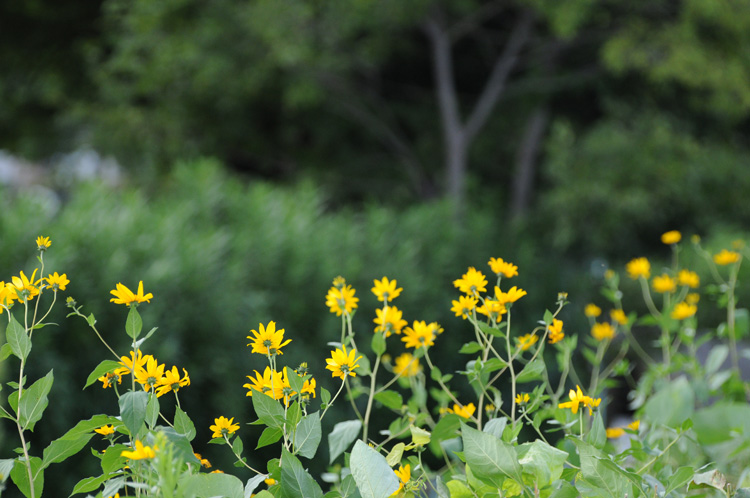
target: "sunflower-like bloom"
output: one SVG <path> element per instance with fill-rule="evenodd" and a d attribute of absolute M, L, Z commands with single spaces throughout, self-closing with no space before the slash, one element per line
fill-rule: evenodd
<path fill-rule="evenodd" d="M 143 282 L 139 281 L 137 293 L 134 294 L 128 287 L 120 283 L 117 284 L 115 289 L 109 292 L 116 297 L 109 300 L 117 304 L 124 304 L 130 307 L 134 305 L 136 306 L 140 303 L 145 302 L 149 302 L 153 297 L 152 292 L 144 295 L 143 286 Z"/>
<path fill-rule="evenodd" d="M 601 341 L 605 339 L 612 339 L 615 334 L 615 330 L 610 323 L 606 322 L 600 323 L 598 322 L 593 325 L 591 330 L 591 334 L 596 340 Z"/>
<path fill-rule="evenodd" d="M 518 393 L 515 398 L 516 404 L 520 404 L 519 405 L 523 404 L 528 403 L 530 399 L 530 395 L 527 393 Z"/>
<path fill-rule="evenodd" d="M 62 291 L 66 290 L 66 286 L 71 282 L 67 278 L 66 274 L 59 275 L 55 271 L 54 274 L 50 274 L 46 279 L 47 285 L 54 291 L 60 290 Z"/>
<path fill-rule="evenodd" d="M 625 313 L 622 309 L 614 309 L 610 311 L 610 316 L 613 321 L 621 325 L 625 325 L 628 323 L 628 319 Z"/>
<path fill-rule="evenodd" d="M 276 400 L 280 399 L 284 397 L 284 386 L 282 374 L 274 370 L 267 366 L 262 375 L 258 371 L 254 371 L 256 377 L 246 376 L 250 379 L 250 383 L 242 385 L 249 390 L 246 396 L 252 396 L 254 391 L 258 391 Z"/>
<path fill-rule="evenodd" d="M 499 287 L 495 286 L 495 299 L 502 304 L 506 305 L 510 303 L 514 303 L 522 297 L 528 294 L 527 292 L 514 286 L 507 291 L 509 292 L 502 292 Z"/>
<path fill-rule="evenodd" d="M 43 252 L 51 246 L 51 241 L 49 237 L 38 236 L 36 240 L 37 248 L 38 250 Z"/>
<path fill-rule="evenodd" d="M 507 278 L 511 278 L 518 275 L 518 267 L 510 262 L 506 262 L 501 258 L 497 258 L 491 257 L 488 264 L 493 272 L 498 276 L 502 275 Z"/>
<path fill-rule="evenodd" d="M 553 323 L 549 325 L 548 344 L 555 344 L 559 342 L 564 338 L 563 327 L 563 322 L 557 319 L 553 319 Z"/>
<path fill-rule="evenodd" d="M 679 302 L 672 311 L 670 315 L 672 319 L 678 320 L 682 320 L 691 317 L 696 314 L 697 310 L 697 306 L 690 304 L 686 302 Z"/>
<path fill-rule="evenodd" d="M 606 428 L 606 437 L 609 439 L 616 439 L 624 435 L 625 434 L 625 430 L 623 428 L 619 427 L 613 427 L 609 428 Z"/>
<path fill-rule="evenodd" d="M 153 357 L 150 355 L 143 355 L 141 351 L 137 350 L 135 354 L 130 350 L 129 357 L 121 356 L 119 363 L 124 366 L 113 371 L 114 373 L 120 376 L 126 375 L 143 368 L 149 358 Z"/>
<path fill-rule="evenodd" d="M 110 372 L 96 379 L 102 382 L 102 388 L 108 388 L 114 386 L 115 383 L 120 384 L 122 383 L 122 376 L 115 371 L 114 372 Z"/>
<path fill-rule="evenodd" d="M 397 357 L 394 364 L 393 372 L 404 377 L 412 377 L 417 375 L 422 369 L 418 358 L 407 352 Z"/>
<path fill-rule="evenodd" d="M 653 278 L 652 282 L 652 286 L 655 292 L 662 293 L 674 292 L 676 289 L 676 283 L 673 278 L 666 274 L 662 274 Z"/>
<path fill-rule="evenodd" d="M 136 382 L 140 383 L 147 392 L 157 387 L 164 375 L 165 364 L 158 364 L 158 362 L 152 355 L 147 359 L 145 367 L 137 368 L 134 376 Z"/>
<path fill-rule="evenodd" d="M 680 232 L 675 230 L 666 232 L 661 235 L 661 240 L 663 244 L 670 245 L 676 244 L 680 241 L 682 236 Z"/>
<path fill-rule="evenodd" d="M 403 489 L 405 484 L 408 483 L 411 477 L 410 464 L 404 466 L 400 465 L 398 470 L 394 471 L 396 475 L 399 479 L 399 488 L 390 496 L 395 496 L 399 494 Z"/>
<path fill-rule="evenodd" d="M 382 308 L 377 308 L 376 313 L 377 317 L 372 321 L 378 326 L 375 327 L 374 332 L 385 332 L 387 338 L 393 333 L 401 334 L 403 328 L 407 325 L 407 321 L 403 319 L 403 312 L 394 306 L 390 306 L 384 309 Z"/>
<path fill-rule="evenodd" d="M 498 321 L 503 314 L 507 313 L 507 307 L 502 303 L 498 301 L 493 299 L 488 298 L 484 301 L 483 305 L 476 308 L 477 313 L 487 316 L 493 320 Z"/>
<path fill-rule="evenodd" d="M 0 281 L 0 314 L 2 314 L 3 310 L 10 307 L 16 297 L 15 289 L 11 284 L 7 284 L 3 281 Z"/>
<path fill-rule="evenodd" d="M 212 466 L 209 460 L 202 457 L 202 455 L 198 453 L 194 453 L 194 456 L 199 460 L 202 467 L 207 468 L 211 468 Z"/>
<path fill-rule="evenodd" d="M 291 338 L 284 341 L 284 335 L 285 329 L 276 330 L 276 323 L 271 320 L 265 328 L 261 322 L 259 325 L 259 331 L 251 330 L 252 336 L 246 336 L 252 342 L 246 346 L 252 346 L 251 353 L 257 353 L 269 356 L 280 355 L 284 353 L 280 349 L 291 342 Z"/>
<path fill-rule="evenodd" d="M 459 289 L 462 292 L 469 295 L 476 295 L 481 292 L 486 292 L 487 280 L 483 273 L 477 270 L 473 267 L 469 267 L 467 273 L 463 274 L 461 279 L 458 279 L 453 282 L 455 287 Z"/>
<path fill-rule="evenodd" d="M 454 315 L 461 318 L 466 319 L 472 316 L 472 313 L 475 308 L 478 301 L 476 297 L 470 296 L 460 296 L 458 300 L 459 301 L 453 300 L 451 310 L 456 314 Z"/>
<path fill-rule="evenodd" d="M 596 305 L 592 303 L 590 303 L 585 306 L 584 311 L 585 316 L 595 318 L 601 315 L 602 310 Z"/>
<path fill-rule="evenodd" d="M 685 286 L 692 288 L 698 288 L 700 284 L 700 278 L 696 273 L 686 269 L 683 269 L 678 272 L 677 279 L 680 285 Z"/>
<path fill-rule="evenodd" d="M 403 289 L 401 288 L 397 288 L 397 280 L 391 280 L 389 281 L 387 277 L 383 277 L 380 281 L 376 279 L 374 281 L 374 286 L 371 290 L 380 302 L 389 302 L 399 296 Z"/>
<path fill-rule="evenodd" d="M 35 280 L 35 276 L 37 269 L 32 272 L 31 278 L 27 278 L 23 271 L 20 272 L 19 277 L 13 276 L 9 285 L 11 290 L 14 290 L 16 295 L 16 299 L 21 302 L 28 301 L 32 299 L 40 293 L 39 286 L 42 280 Z"/>
<path fill-rule="evenodd" d="M 448 413 L 452 413 L 466 419 L 471 418 L 476 410 L 476 406 L 472 403 L 468 403 L 470 404 L 464 405 L 454 404 L 453 408 L 449 408 L 446 410 Z"/>
<path fill-rule="evenodd" d="M 326 368 L 332 372 L 332 377 L 337 377 L 343 380 L 348 376 L 356 377 L 355 369 L 359 366 L 357 362 L 362 356 L 356 356 L 356 351 L 352 349 L 347 354 L 346 346 L 342 345 L 342 347 L 331 352 L 331 357 L 326 359 L 327 364 Z"/>
<path fill-rule="evenodd" d="M 308 399 L 311 395 L 314 399 L 317 396 L 315 391 L 316 387 L 316 380 L 312 377 L 308 380 L 304 381 L 302 390 L 300 394 L 303 399 Z"/>
<path fill-rule="evenodd" d="M 101 435 L 106 436 L 113 434 L 115 432 L 114 428 L 110 423 L 109 425 L 105 425 L 95 429 L 93 431 Z"/>
<path fill-rule="evenodd" d="M 166 370 L 163 377 L 159 379 L 156 385 L 156 395 L 159 397 L 171 391 L 178 392 L 180 388 L 190 385 L 191 382 L 187 371 L 183 368 L 184 375 L 181 379 L 177 366 L 173 366 L 171 370 Z"/>
<path fill-rule="evenodd" d="M 523 352 L 531 348 L 539 339 L 537 335 L 532 333 L 533 334 L 528 334 L 521 336 L 517 338 L 518 346 Z"/>
<path fill-rule="evenodd" d="M 230 437 L 241 427 L 233 422 L 233 417 L 228 419 L 223 416 L 218 417 L 220 418 L 215 418 L 213 426 L 212 424 L 209 428 L 213 433 L 211 438 L 218 438 L 226 436 Z"/>
<path fill-rule="evenodd" d="M 341 316 L 344 313 L 349 314 L 358 307 L 359 298 L 355 297 L 355 290 L 349 285 L 340 288 L 332 287 L 328 292 L 326 296 L 326 304 L 330 309 L 331 313 L 336 313 L 337 316 Z"/>
<path fill-rule="evenodd" d="M 713 256 L 714 262 L 718 265 L 724 266 L 732 264 L 737 262 L 740 258 L 740 253 L 733 251 L 729 251 L 725 249 L 721 249 L 723 250 Z"/>
<path fill-rule="evenodd" d="M 155 450 L 148 446 L 144 446 L 139 440 L 135 440 L 135 450 L 133 451 L 123 450 L 120 455 L 133 460 L 150 459 L 155 457 Z"/>
<path fill-rule="evenodd" d="M 434 345 L 434 340 L 436 332 L 432 324 L 428 325 L 425 321 L 414 321 L 412 327 L 406 327 L 403 331 L 404 336 L 402 339 L 406 347 L 418 348 L 421 347 L 428 347 Z"/>
<path fill-rule="evenodd" d="M 697 293 L 688 293 L 686 297 L 685 296 L 685 301 L 689 304 L 693 304 L 693 305 L 697 304 L 700 300 L 700 295 Z"/>
<path fill-rule="evenodd" d="M 570 390 L 569 395 L 570 401 L 558 404 L 558 408 L 570 408 L 573 414 L 577 414 L 580 404 L 589 409 L 589 416 L 593 413 L 592 409 L 599 406 L 602 398 L 592 398 L 583 394 L 579 385 L 576 390 Z"/>
<path fill-rule="evenodd" d="M 650 263 L 647 258 L 643 257 L 639 258 L 636 258 L 630 261 L 626 266 L 626 270 L 630 278 L 636 280 L 642 277 L 647 279 L 650 278 Z"/>

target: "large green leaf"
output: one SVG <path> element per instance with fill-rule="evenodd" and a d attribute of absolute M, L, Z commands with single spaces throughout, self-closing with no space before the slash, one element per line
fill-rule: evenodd
<path fill-rule="evenodd" d="M 82 479 L 76 483 L 72 492 L 71 496 L 75 494 L 82 493 L 87 493 L 97 489 L 101 486 L 101 484 L 108 480 L 112 476 L 106 475 L 102 475 L 97 477 L 89 477 Z"/>
<path fill-rule="evenodd" d="M 95 382 L 101 377 L 106 374 L 111 372 L 118 368 L 122 368 L 124 366 L 117 361 L 111 360 L 104 360 L 92 371 L 88 377 L 84 386 L 84 389 Z"/>
<path fill-rule="evenodd" d="M 235 498 L 244 498 L 244 488 L 241 481 L 236 477 L 229 474 L 214 473 L 187 475 L 178 482 L 178 487 L 183 492 L 185 497 L 198 498 L 210 498 L 214 497 Z"/>
<path fill-rule="evenodd" d="M 174 427 L 177 432 L 184 435 L 190 442 L 195 438 L 196 434 L 196 430 L 194 424 L 187 414 L 180 407 L 176 407 L 175 414 Z"/>
<path fill-rule="evenodd" d="M 334 428 L 328 436 L 329 458 L 329 463 L 333 463 L 334 460 L 347 449 L 352 442 L 357 438 L 362 428 L 362 424 L 360 420 L 350 420 L 337 423 Z"/>
<path fill-rule="evenodd" d="M 10 474 L 12 480 L 21 492 L 28 498 L 32 497 L 27 466 L 19 459 L 17 459 Z M 30 457 L 31 470 L 35 497 L 41 497 L 44 485 L 44 479 L 41 459 L 37 457 Z"/>
<path fill-rule="evenodd" d="M 399 479 L 388 464 L 384 456 L 358 439 L 355 444 L 349 460 L 351 472 L 362 498 L 385 498 L 390 496 L 399 488 Z"/>
<path fill-rule="evenodd" d="M 461 422 L 461 428 L 465 459 L 476 477 L 500 489 L 506 477 L 510 477 L 518 483 L 522 483 L 522 470 L 514 447 L 492 435 L 472 428 Z"/>
<path fill-rule="evenodd" d="M 680 377 L 660 390 L 646 402 L 644 409 L 646 418 L 656 424 L 662 424 L 671 427 L 678 427 L 688 418 L 693 414 L 695 401 L 695 395 L 690 385 L 685 377 Z"/>
<path fill-rule="evenodd" d="M 279 402 L 266 395 L 255 390 L 252 397 L 252 402 L 257 415 L 261 421 L 269 427 L 282 428 L 285 422 L 284 411 Z"/>
<path fill-rule="evenodd" d="M 148 401 L 148 393 L 141 391 L 135 392 L 128 392 L 122 395 L 119 400 L 120 414 L 123 422 L 129 431 L 132 437 L 136 436 L 144 422 L 146 417 L 146 412 Z"/>
<path fill-rule="evenodd" d="M 297 426 L 294 438 L 294 445 L 299 455 L 308 458 L 313 458 L 316 452 L 322 437 L 322 433 L 319 412 L 314 412 L 302 418 Z"/>
<path fill-rule="evenodd" d="M 15 318 L 11 313 L 10 316 L 10 320 L 6 330 L 6 341 L 9 344 L 14 355 L 23 360 L 27 358 L 32 346 L 29 338 L 24 328 Z"/>
<path fill-rule="evenodd" d="M 320 487 L 308 472 L 304 468 L 298 459 L 285 449 L 282 449 L 281 466 L 281 488 L 282 498 L 298 498 L 302 497 L 309 498 L 323 498 L 323 493 Z"/>
<path fill-rule="evenodd" d="M 137 339 L 141 332 L 142 328 L 142 320 L 135 306 L 131 306 L 127 317 L 125 326 L 126 332 L 134 341 Z"/>
<path fill-rule="evenodd" d="M 19 419 L 23 429 L 33 430 L 35 423 L 41 419 L 42 415 L 48 404 L 48 400 L 47 396 L 52 386 L 54 379 L 53 371 L 51 369 L 46 376 L 38 380 L 22 393 L 18 406 Z"/>
<path fill-rule="evenodd" d="M 533 475 L 537 488 L 543 488 L 560 478 L 566 461 L 568 457 L 568 453 L 553 447 L 541 440 L 535 440 L 531 443 L 527 443 L 523 445 L 525 450 L 523 455 L 519 460 L 524 473 Z"/>
<path fill-rule="evenodd" d="M 602 496 L 613 498 L 621 498 L 624 496 L 633 496 L 632 487 L 631 483 L 628 477 L 624 475 L 625 471 L 610 461 L 611 465 L 607 465 L 604 461 L 609 459 L 605 454 L 591 445 L 576 438 L 569 439 L 577 446 L 580 458 L 581 468 L 581 473 L 587 484 L 597 489 L 598 493 Z"/>

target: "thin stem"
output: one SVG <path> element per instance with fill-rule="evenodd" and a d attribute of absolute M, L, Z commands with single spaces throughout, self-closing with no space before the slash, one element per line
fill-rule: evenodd
<path fill-rule="evenodd" d="M 511 311 L 508 308 L 506 326 L 506 348 L 509 360 L 508 365 L 511 375 L 511 387 L 512 391 L 511 396 L 511 401 L 512 405 L 511 412 L 511 420 L 513 428 L 515 428 L 516 396 L 516 378 L 512 355 L 511 351 L 510 338 Z"/>
<path fill-rule="evenodd" d="M 656 456 L 639 469 L 637 472 L 639 475 L 647 469 L 660 458 L 680 439 L 684 433 L 679 433 L 675 439 L 671 442 Z"/>
<path fill-rule="evenodd" d="M 346 377 L 344 382 L 346 386 L 347 392 L 349 399 L 357 417 L 360 421 L 363 421 L 363 418 L 361 414 L 356 405 L 351 388 L 350 388 L 348 380 L 348 377 Z"/>
<path fill-rule="evenodd" d="M 321 421 L 322 420 L 328 410 L 333 404 L 334 402 L 341 392 L 344 386 L 346 380 L 342 380 L 342 382 L 338 390 L 334 396 L 327 405 L 320 417 Z"/>
<path fill-rule="evenodd" d="M 367 443 L 367 439 L 369 424 L 369 420 L 373 403 L 377 372 L 380 364 L 381 356 L 382 355 L 378 355 L 373 369 L 371 375 L 370 391 L 369 395 L 366 409 L 363 424 L 363 434 L 362 438 L 363 442 Z"/>
<path fill-rule="evenodd" d="M 227 435 L 223 433 L 223 436 L 226 442 L 232 450 L 233 453 L 239 462 L 243 464 L 245 467 L 259 475 L 264 473 L 257 470 L 250 466 L 242 459 L 240 455 L 234 452 L 234 449 L 229 440 Z"/>
<path fill-rule="evenodd" d="M 443 382 L 442 379 L 438 379 L 437 381 L 444 392 L 446 392 L 454 403 L 460 406 L 464 405 L 458 401 L 453 394 L 447 387 Z M 431 370 L 434 369 L 434 365 L 432 363 L 428 353 L 428 349 L 425 347 L 425 358 Z M 477 423 L 477 418 L 471 415 L 471 419 Z"/>

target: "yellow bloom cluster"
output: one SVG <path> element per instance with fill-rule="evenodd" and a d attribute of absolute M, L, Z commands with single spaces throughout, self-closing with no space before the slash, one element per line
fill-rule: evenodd
<path fill-rule="evenodd" d="M 103 383 L 103 388 L 111 387 L 115 382 L 121 383 L 122 377 L 132 373 L 135 379 L 147 392 L 153 389 L 157 396 L 160 397 L 169 392 L 178 392 L 180 388 L 190 385 L 190 380 L 187 370 L 183 368 L 183 376 L 181 376 L 177 367 L 173 366 L 171 370 L 165 370 L 167 365 L 161 364 L 151 355 L 144 355 L 138 349 L 135 353 L 131 351 L 129 357 L 122 356 L 119 363 L 123 366 L 97 379 Z"/>
<path fill-rule="evenodd" d="M 601 402 L 601 398 L 592 398 L 583 394 L 580 386 L 576 386 L 576 390 L 570 390 L 569 395 L 570 401 L 558 404 L 558 408 L 570 408 L 573 414 L 577 414 L 580 404 L 589 409 L 589 415 L 592 415 L 592 409 L 598 407 Z"/>
<path fill-rule="evenodd" d="M 246 396 L 252 396 L 254 391 L 260 392 L 276 400 L 283 399 L 287 406 L 292 398 L 298 394 L 292 388 L 287 375 L 287 369 L 279 372 L 267 366 L 262 374 L 255 370 L 255 377 L 247 376 L 250 381 L 242 386 L 248 389 Z M 301 395 L 306 398 L 309 396 L 315 397 L 316 380 L 313 377 L 304 381 Z"/>

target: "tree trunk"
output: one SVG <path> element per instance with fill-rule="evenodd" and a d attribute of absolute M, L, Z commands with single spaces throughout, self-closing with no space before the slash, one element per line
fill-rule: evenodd
<path fill-rule="evenodd" d="M 538 106 L 528 119 L 521 142 L 517 151 L 511 203 L 511 216 L 516 219 L 524 216 L 528 210 L 530 204 L 536 168 L 536 164 L 549 119 L 549 113 L 545 104 Z"/>

